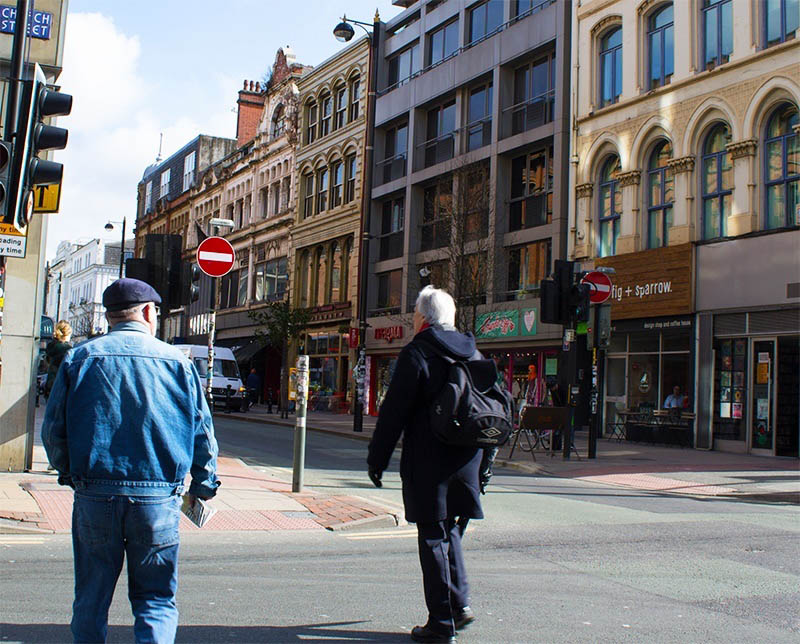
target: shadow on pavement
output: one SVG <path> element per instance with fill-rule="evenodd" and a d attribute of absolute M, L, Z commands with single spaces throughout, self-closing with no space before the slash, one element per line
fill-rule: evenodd
<path fill-rule="evenodd" d="M 182 625 L 178 628 L 176 642 L 237 642 L 237 644 L 263 642 L 328 642 L 332 639 L 369 642 L 405 642 L 409 636 L 401 632 L 378 632 L 343 628 L 369 623 L 365 621 L 305 624 L 290 626 L 268 626 Z M 27 643 L 62 643 L 72 641 L 69 624 L 22 624 L 0 623 L 0 640 Z M 109 626 L 107 642 L 129 642 L 134 640 L 133 628 L 129 626 Z"/>

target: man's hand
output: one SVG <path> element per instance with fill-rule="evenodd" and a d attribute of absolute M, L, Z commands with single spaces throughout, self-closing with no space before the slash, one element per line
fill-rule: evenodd
<path fill-rule="evenodd" d="M 377 488 L 382 488 L 382 483 L 381 479 L 382 477 L 382 471 L 375 469 L 368 469 L 368 475 L 370 479 Z"/>

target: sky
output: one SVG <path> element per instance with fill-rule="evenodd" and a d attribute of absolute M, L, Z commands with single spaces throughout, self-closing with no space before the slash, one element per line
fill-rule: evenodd
<path fill-rule="evenodd" d="M 165 159 L 199 134 L 235 138 L 237 94 L 245 80 L 261 80 L 273 62 L 278 48 L 290 45 L 299 63 L 316 66 L 344 46 L 331 33 L 344 11 L 354 19 L 371 22 L 377 7 L 384 22 L 402 11 L 388 0 L 141 0 L 69 0 L 62 73 L 56 83 L 74 98 L 71 115 L 59 118 L 57 124 L 70 130 L 67 149 L 55 152 L 53 159 L 64 164 L 60 212 L 49 216 L 46 258 L 53 260 L 59 241 L 85 242 L 94 237 L 119 241 L 122 227 L 116 222 L 114 231 L 106 231 L 104 225 L 127 218 L 128 238 L 136 216 L 136 189 L 146 167 L 155 161 L 159 150 L 159 134 L 164 133 L 161 155 Z"/>

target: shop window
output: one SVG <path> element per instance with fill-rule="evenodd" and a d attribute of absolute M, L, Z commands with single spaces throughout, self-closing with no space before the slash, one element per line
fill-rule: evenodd
<path fill-rule="evenodd" d="M 503 0 L 489 0 L 469 11 L 469 44 L 474 44 L 495 33 L 503 23 L 504 13 L 504 4 Z"/>
<path fill-rule="evenodd" d="M 673 204 L 674 198 L 672 169 L 667 165 L 672 156 L 671 144 L 665 140 L 656 144 L 650 156 L 648 165 L 647 242 L 647 248 L 656 248 L 669 246 L 669 232 L 673 222 Z"/>
<path fill-rule="evenodd" d="M 785 103 L 777 108 L 770 118 L 766 130 L 765 155 L 766 229 L 772 229 L 800 225 L 800 137 L 796 130 L 800 122 L 797 107 L 790 103 Z"/>
<path fill-rule="evenodd" d="M 505 136 L 521 133 L 552 121 L 553 117 L 555 94 L 555 55 L 551 53 L 517 68 L 514 72 L 514 105 L 503 112 L 511 119 L 509 132 L 508 123 L 504 127 Z"/>
<path fill-rule="evenodd" d="M 629 349 L 630 353 L 639 352 L 659 352 L 659 337 L 658 333 L 646 332 L 640 333 L 631 333 L 629 336 L 630 340 Z"/>
<path fill-rule="evenodd" d="M 736 339 L 715 340 L 714 345 L 716 360 L 714 378 L 714 439 L 744 441 L 746 437 L 746 395 L 748 342 L 746 338 L 734 338 Z"/>
<path fill-rule="evenodd" d="M 420 236 L 420 250 L 424 251 L 447 246 L 450 241 L 450 223 L 452 215 L 453 205 L 452 179 L 448 179 L 424 189 L 423 200 L 423 217 Z"/>
<path fill-rule="evenodd" d="M 467 151 L 475 150 L 491 143 L 492 121 L 492 83 L 472 89 L 469 94 L 468 113 L 466 130 L 467 144 Z"/>
<path fill-rule="evenodd" d="M 616 27 L 607 33 L 600 41 L 600 102 L 601 106 L 609 105 L 617 102 L 621 94 L 622 84 L 622 27 Z"/>
<path fill-rule="evenodd" d="M 599 226 L 598 243 L 598 257 L 605 257 L 616 255 L 616 245 L 619 234 L 620 219 L 622 207 L 622 196 L 617 177 L 621 170 L 619 156 L 611 155 L 605 162 L 601 170 L 599 186 L 599 206 L 598 222 Z"/>
<path fill-rule="evenodd" d="M 726 147 L 731 138 L 729 129 L 726 124 L 718 123 L 709 133 L 706 138 L 703 149 L 702 174 L 702 199 L 703 239 L 712 239 L 727 236 L 727 220 L 731 213 L 732 199 L 733 168 Z"/>
<path fill-rule="evenodd" d="M 456 53 L 457 53 L 459 37 L 458 32 L 458 21 L 456 20 L 428 34 L 428 66 L 433 66 L 445 60 Z"/>
<path fill-rule="evenodd" d="M 395 270 L 386 273 L 378 274 L 378 288 L 377 309 L 376 313 L 400 313 L 402 289 L 402 270 Z"/>
<path fill-rule="evenodd" d="M 732 0 L 703 0 L 704 48 L 704 65 L 706 70 L 728 62 L 733 48 L 733 31 Z"/>
<path fill-rule="evenodd" d="M 649 88 L 654 89 L 668 84 L 671 80 L 674 69 L 674 41 L 673 6 L 670 4 L 653 13 L 648 22 L 648 31 L 649 81 Z"/>
<path fill-rule="evenodd" d="M 510 200 L 509 229 L 513 231 L 549 224 L 552 220 L 553 176 L 553 148 L 549 147 L 512 159 Z"/>
<path fill-rule="evenodd" d="M 764 0 L 762 7 L 764 11 L 765 42 L 767 47 L 795 38 L 795 33 L 800 25 L 800 2 L 796 0 Z"/>
<path fill-rule="evenodd" d="M 381 235 L 379 239 L 379 261 L 397 258 L 403 256 L 404 240 L 404 199 L 402 196 L 382 203 L 381 231 Z"/>
<path fill-rule="evenodd" d="M 551 239 L 536 242 L 508 250 L 509 261 L 508 266 L 508 288 L 507 299 L 512 300 L 529 298 L 538 295 L 541 280 L 546 278 L 550 274 L 551 258 Z"/>

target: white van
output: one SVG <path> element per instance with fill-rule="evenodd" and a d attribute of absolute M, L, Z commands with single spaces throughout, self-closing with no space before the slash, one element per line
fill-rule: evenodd
<path fill-rule="evenodd" d="M 224 406 L 228 393 L 228 387 L 230 387 L 229 410 L 246 410 L 247 397 L 245 388 L 240 377 L 238 366 L 233 353 L 230 348 L 214 346 L 214 360 L 212 380 L 212 392 L 214 400 L 214 406 Z M 174 345 L 192 361 L 200 376 L 202 384 L 205 390 L 206 384 L 208 353 L 208 345 Z"/>

